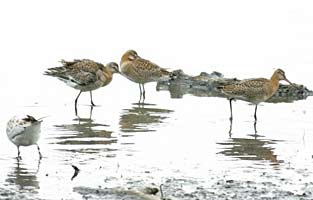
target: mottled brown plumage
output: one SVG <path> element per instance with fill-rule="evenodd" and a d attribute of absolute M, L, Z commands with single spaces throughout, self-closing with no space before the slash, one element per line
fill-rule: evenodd
<path fill-rule="evenodd" d="M 286 77 L 284 71 L 280 69 L 277 69 L 273 74 L 271 78 L 271 79 L 260 78 L 244 80 L 238 83 L 233 84 L 224 86 L 221 88 L 223 93 L 224 93 L 229 97 L 230 101 L 231 115 L 231 120 L 232 118 L 232 106 L 231 101 L 234 99 L 238 99 L 250 102 L 256 105 L 255 109 L 255 113 L 254 116 L 256 121 L 256 115 L 257 105 L 261 102 L 263 102 L 267 100 L 275 94 L 279 86 L 279 82 L 280 80 L 284 80 L 293 85 Z"/>
<path fill-rule="evenodd" d="M 169 73 L 166 69 L 162 68 L 150 61 L 142 58 L 138 55 L 136 51 L 132 50 L 128 50 L 127 52 L 123 54 L 120 64 L 121 68 L 121 73 L 127 78 L 132 81 L 136 83 L 139 83 L 140 91 L 140 99 L 142 94 L 144 99 L 145 97 L 145 92 L 144 85 L 145 83 L 157 81 L 170 78 L 169 77 Z M 142 85 L 143 91 L 142 93 L 141 89 L 141 85 Z"/>
<path fill-rule="evenodd" d="M 43 74 L 55 77 L 64 82 L 71 87 L 80 90 L 80 92 L 77 97 L 75 101 L 75 107 L 76 109 L 78 99 L 82 91 L 83 92 L 90 91 L 91 100 L 91 104 L 94 106 L 92 99 L 92 95 L 91 91 L 107 85 L 112 81 L 113 74 L 119 72 L 118 65 L 113 62 L 109 63 L 105 66 L 100 63 L 95 62 L 87 59 L 82 60 L 66 61 L 64 60 L 60 61 L 63 65 L 60 67 L 50 68 Z"/>

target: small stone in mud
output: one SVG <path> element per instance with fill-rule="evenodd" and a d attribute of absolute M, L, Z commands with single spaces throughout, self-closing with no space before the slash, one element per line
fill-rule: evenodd
<path fill-rule="evenodd" d="M 151 195 L 156 195 L 159 191 L 159 189 L 158 188 L 150 187 L 146 187 L 143 189 L 143 193 Z"/>
<path fill-rule="evenodd" d="M 301 194 L 296 195 L 302 197 L 307 196 L 308 195 L 304 192 Z"/>
<path fill-rule="evenodd" d="M 226 180 L 226 183 L 234 183 L 234 180 Z"/>

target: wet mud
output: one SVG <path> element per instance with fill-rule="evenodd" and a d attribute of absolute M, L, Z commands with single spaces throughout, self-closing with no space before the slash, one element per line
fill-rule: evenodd
<path fill-rule="evenodd" d="M 38 161 L 36 149 L 31 147 L 22 148 L 22 161 L 16 161 L 16 149 L 6 139 L 4 133 L 0 141 L 6 141 L 0 154 L 0 164 L 3 169 L 0 182 L 0 199 L 33 199 L 37 200 L 72 199 L 98 199 L 157 200 L 252 199 L 301 199 L 306 200 L 313 199 L 313 174 L 312 167 L 313 161 L 311 145 L 312 141 L 311 110 L 310 98 L 312 91 L 300 85 L 296 88 L 281 84 L 279 90 L 269 103 L 283 103 L 273 109 L 279 117 L 272 115 L 269 109 L 262 109 L 260 120 L 257 125 L 250 121 L 250 115 L 244 121 L 240 112 L 236 112 L 235 124 L 230 123 L 228 117 L 228 104 L 218 98 L 196 98 L 200 97 L 225 97 L 216 87 L 239 80 L 230 78 L 224 78 L 222 74 L 215 72 L 210 74 L 204 73 L 194 77 L 189 76 L 178 70 L 170 81 L 157 83 L 157 91 L 169 91 L 172 98 L 182 98 L 186 93 L 191 97 L 178 100 L 160 97 L 159 94 L 168 95 L 167 92 L 159 92 L 151 91 L 154 86 L 149 87 L 148 103 L 144 104 L 130 103 L 122 106 L 109 102 L 103 106 L 93 107 L 78 104 L 78 117 L 73 114 L 72 105 L 60 105 L 51 108 L 40 105 L 22 107 L 28 111 L 52 116 L 46 118 L 43 123 L 40 144 L 44 158 Z M 244 105 L 242 111 L 248 113 L 251 107 Z M 266 108 L 275 104 L 269 104 Z M 240 106 L 239 102 L 236 109 Z"/>

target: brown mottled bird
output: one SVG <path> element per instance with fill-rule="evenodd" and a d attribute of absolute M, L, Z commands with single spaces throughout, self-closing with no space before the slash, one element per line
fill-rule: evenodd
<path fill-rule="evenodd" d="M 255 110 L 254 117 L 256 122 L 257 118 L 256 114 L 257 110 L 257 106 L 260 102 L 264 102 L 274 95 L 278 89 L 280 80 L 284 80 L 290 84 L 293 85 L 286 77 L 284 71 L 278 68 L 273 74 L 270 79 L 260 78 L 243 80 L 238 83 L 223 86 L 220 88 L 224 94 L 225 94 L 229 97 L 231 114 L 230 121 L 233 117 L 232 112 L 232 100 L 237 99 L 247 101 L 252 103 L 256 105 Z"/>
<path fill-rule="evenodd" d="M 151 82 L 162 80 L 167 80 L 169 77 L 169 73 L 166 69 L 162 68 L 150 61 L 142 58 L 138 55 L 136 51 L 132 50 L 128 50 L 123 55 L 120 62 L 121 72 L 122 76 L 123 75 L 130 80 L 136 83 L 139 83 L 140 93 L 140 101 L 142 96 L 144 101 L 145 97 L 145 91 L 144 84 L 150 82 Z"/>
<path fill-rule="evenodd" d="M 91 105 L 95 106 L 92 99 L 92 90 L 94 90 L 107 85 L 111 82 L 114 73 L 119 73 L 118 64 L 113 62 L 108 63 L 105 67 L 102 63 L 98 63 L 88 59 L 84 59 L 80 60 L 68 61 L 63 60 L 59 61 L 64 65 L 60 67 L 50 68 L 43 74 L 56 77 L 60 80 L 66 83 L 67 85 L 80 91 L 78 95 L 75 100 L 75 109 L 76 111 L 77 103 L 80 93 L 90 91 Z"/>

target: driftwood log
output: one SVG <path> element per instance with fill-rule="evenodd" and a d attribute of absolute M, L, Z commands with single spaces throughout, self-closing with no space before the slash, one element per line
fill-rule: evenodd
<path fill-rule="evenodd" d="M 186 94 L 190 94 L 195 96 L 204 97 L 217 97 L 228 98 L 217 87 L 241 81 L 236 78 L 224 78 L 223 74 L 216 72 L 209 73 L 203 72 L 197 76 L 191 76 L 186 74 L 181 70 L 174 70 L 171 75 L 171 80 L 167 81 L 161 81 L 157 83 L 157 90 L 162 91 L 166 90 L 170 92 L 171 98 L 182 98 Z M 313 92 L 302 85 L 296 84 L 295 83 L 296 87 L 290 85 L 280 84 L 279 88 L 275 95 L 267 101 L 271 103 L 290 102 L 306 99 L 309 96 L 313 96 Z"/>

